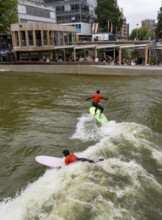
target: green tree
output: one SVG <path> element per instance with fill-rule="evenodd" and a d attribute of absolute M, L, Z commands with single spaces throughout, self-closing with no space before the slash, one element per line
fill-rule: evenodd
<path fill-rule="evenodd" d="M 106 32 L 108 31 L 108 22 L 113 24 L 113 33 L 116 33 L 116 31 L 119 31 L 122 25 L 122 19 L 120 18 L 121 14 L 121 13 L 117 4 L 117 0 L 97 0 L 97 6 L 95 11 L 97 16 L 97 21 L 102 29 Z"/>
<path fill-rule="evenodd" d="M 156 65 L 157 64 L 157 60 L 156 56 L 155 56 L 151 54 L 150 59 L 150 64 L 152 65 Z"/>
<path fill-rule="evenodd" d="M 149 31 L 148 27 L 143 27 L 139 28 L 137 30 L 137 28 L 132 30 L 132 31 L 129 37 L 131 41 L 132 40 L 139 38 L 137 39 L 141 40 L 148 40 L 153 38 L 153 34 Z"/>
<path fill-rule="evenodd" d="M 157 26 L 155 30 L 156 38 L 158 39 L 162 38 L 162 7 L 161 7 L 159 12 L 158 13 L 157 22 Z"/>
<path fill-rule="evenodd" d="M 129 58 L 129 53 L 128 49 L 124 48 L 122 50 L 122 58 L 127 59 Z"/>
<path fill-rule="evenodd" d="M 134 49 L 132 51 L 131 49 L 130 56 L 131 58 L 137 60 L 139 56 L 138 50 Z"/>
<path fill-rule="evenodd" d="M 13 23 L 17 22 L 18 18 L 17 20 L 17 2 L 18 4 L 17 0 L 0 0 L 0 33 L 3 34 L 7 33 L 10 29 L 10 25 Z"/>

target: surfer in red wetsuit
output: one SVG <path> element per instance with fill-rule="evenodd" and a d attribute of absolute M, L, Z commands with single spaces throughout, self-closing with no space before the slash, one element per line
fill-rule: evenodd
<path fill-rule="evenodd" d="M 62 150 L 64 151 L 62 152 L 65 157 L 65 164 L 68 165 L 68 164 L 80 161 L 83 162 L 95 163 L 95 161 L 84 158 L 79 158 L 74 154 L 70 154 L 70 151 L 68 149 L 64 149 L 66 150 Z"/>
<path fill-rule="evenodd" d="M 102 99 L 109 100 L 109 98 L 107 98 L 101 94 L 100 95 L 100 90 L 98 90 L 95 92 L 97 93 L 84 100 L 85 101 L 92 99 L 92 106 L 96 107 L 95 108 L 95 115 L 98 108 L 100 110 L 100 114 L 102 114 L 104 110 L 104 108 L 100 105 L 99 104 L 100 100 Z"/>

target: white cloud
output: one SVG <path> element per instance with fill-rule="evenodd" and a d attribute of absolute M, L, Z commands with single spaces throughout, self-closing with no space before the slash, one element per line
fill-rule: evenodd
<path fill-rule="evenodd" d="M 126 18 L 128 24 L 129 22 L 130 26 L 130 31 L 135 28 L 138 26 L 135 24 L 139 24 L 139 28 L 141 25 L 141 21 L 147 19 L 152 19 L 156 20 L 157 18 L 158 12 L 161 6 L 161 0 L 118 0 L 118 4 L 120 8 L 123 8 L 123 12 Z"/>

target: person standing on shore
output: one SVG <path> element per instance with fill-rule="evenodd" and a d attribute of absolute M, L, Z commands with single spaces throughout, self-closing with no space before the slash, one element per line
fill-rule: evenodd
<path fill-rule="evenodd" d="M 84 100 L 85 101 L 92 99 L 92 106 L 95 107 L 95 115 L 98 108 L 100 110 L 100 114 L 102 114 L 104 110 L 104 109 L 99 103 L 101 99 L 109 100 L 109 98 L 107 98 L 101 94 L 100 95 L 100 90 L 98 90 L 95 92 L 97 93 Z"/>

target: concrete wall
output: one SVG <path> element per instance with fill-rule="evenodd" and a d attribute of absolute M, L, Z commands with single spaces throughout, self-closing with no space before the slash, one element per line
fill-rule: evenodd
<path fill-rule="evenodd" d="M 10 64 L 6 65 L 1 64 L 0 67 L 0 72 L 22 72 L 41 73 L 62 74 L 66 74 L 87 75 L 95 75 L 116 76 L 132 76 L 141 75 L 162 76 L 162 67 L 158 66 L 118 66 L 98 65 L 78 65 L 80 64 L 74 65 L 64 65 L 42 64 L 23 64 L 14 65 Z"/>

